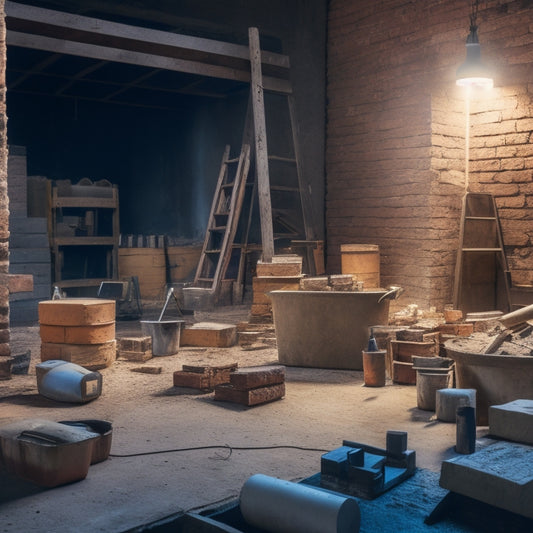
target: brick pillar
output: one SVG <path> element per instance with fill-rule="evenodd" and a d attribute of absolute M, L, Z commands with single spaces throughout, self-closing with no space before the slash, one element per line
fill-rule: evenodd
<path fill-rule="evenodd" d="M 0 0 L 0 278 L 1 282 L 0 287 L 0 357 L 10 355 L 9 336 L 9 293 L 7 279 L 9 264 L 9 204 L 7 190 L 7 128 L 6 105 L 6 83 L 5 79 L 6 63 L 6 30 L 5 23 L 4 0 Z"/>

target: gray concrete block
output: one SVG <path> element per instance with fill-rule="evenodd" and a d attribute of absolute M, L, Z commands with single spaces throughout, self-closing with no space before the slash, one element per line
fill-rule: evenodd
<path fill-rule="evenodd" d="M 509 440 L 533 445 L 533 400 L 527 399 L 520 399 L 501 405 L 494 405 L 489 407 L 488 419 L 489 423 L 489 433 L 493 436 Z"/>
<path fill-rule="evenodd" d="M 457 407 L 463 406 L 476 407 L 476 389 L 461 389 L 445 388 L 436 391 L 436 415 L 438 420 L 448 422 L 456 423 L 456 415 Z"/>
<path fill-rule="evenodd" d="M 472 454 L 460 456 L 443 462 L 441 467 L 440 486 L 448 490 L 509 511 L 533 519 L 533 507 L 531 503 L 533 499 L 533 447 L 521 444 L 502 441 L 497 441 Z"/>

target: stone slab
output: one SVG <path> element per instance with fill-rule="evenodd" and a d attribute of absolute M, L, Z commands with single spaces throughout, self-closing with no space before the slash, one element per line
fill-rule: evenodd
<path fill-rule="evenodd" d="M 519 399 L 505 404 L 490 406 L 488 414 L 489 430 L 490 435 L 512 441 L 533 445 L 533 400 L 525 399 Z"/>
<path fill-rule="evenodd" d="M 105 324 L 115 320 L 115 301 L 111 300 L 84 298 L 71 298 L 73 299 L 53 300 L 39 302 L 38 309 L 40 324 L 64 326 L 75 326 Z"/>
<path fill-rule="evenodd" d="M 486 446 L 473 454 L 460 456 L 444 461 L 441 467 L 440 486 L 448 490 L 518 514 L 533 519 L 533 451 L 533 447 L 526 445 L 502 441 L 498 441 Z"/>
<path fill-rule="evenodd" d="M 237 341 L 237 330 L 236 325 L 204 322 L 200 322 L 182 329 L 180 343 L 181 346 L 194 346 L 217 347 L 229 347 L 235 345 Z"/>

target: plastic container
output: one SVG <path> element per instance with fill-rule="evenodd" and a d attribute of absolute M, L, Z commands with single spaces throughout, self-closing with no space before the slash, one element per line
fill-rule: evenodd
<path fill-rule="evenodd" d="M 101 395 L 102 387 L 102 377 L 100 373 L 94 371 L 90 371 L 76 364 L 60 360 L 49 360 L 36 365 L 37 384 L 38 392 L 44 396 L 54 400 L 65 402 L 84 403 L 96 399 Z"/>
<path fill-rule="evenodd" d="M 144 335 L 151 336 L 152 340 L 152 356 L 158 356 L 173 355 L 179 351 L 180 343 L 181 326 L 185 322 L 182 320 L 146 321 L 141 321 L 141 328 Z"/>

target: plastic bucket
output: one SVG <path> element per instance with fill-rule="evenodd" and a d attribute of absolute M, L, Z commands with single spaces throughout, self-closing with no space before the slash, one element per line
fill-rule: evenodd
<path fill-rule="evenodd" d="M 181 320 L 168 320 L 166 321 L 141 321 L 141 327 L 143 334 L 151 336 L 152 340 L 152 356 L 160 356 L 176 354 L 179 350 L 180 340 L 181 324 L 185 321 Z"/>

